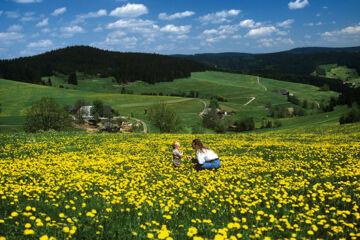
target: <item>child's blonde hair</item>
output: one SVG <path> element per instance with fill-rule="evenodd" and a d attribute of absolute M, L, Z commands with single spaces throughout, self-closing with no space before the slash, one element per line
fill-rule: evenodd
<path fill-rule="evenodd" d="M 173 149 L 175 149 L 178 145 L 180 148 L 180 143 L 178 141 L 174 141 L 172 144 Z"/>

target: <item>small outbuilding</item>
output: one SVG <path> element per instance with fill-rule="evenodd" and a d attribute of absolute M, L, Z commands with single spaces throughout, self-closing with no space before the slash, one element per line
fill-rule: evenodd
<path fill-rule="evenodd" d="M 81 115 L 83 119 L 89 120 L 94 119 L 94 116 L 91 115 L 91 109 L 94 107 L 92 106 L 81 106 L 79 110 Z"/>

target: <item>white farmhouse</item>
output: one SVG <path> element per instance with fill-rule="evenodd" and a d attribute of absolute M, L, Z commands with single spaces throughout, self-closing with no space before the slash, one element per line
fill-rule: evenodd
<path fill-rule="evenodd" d="M 95 117 L 91 115 L 91 108 L 92 110 L 93 106 L 82 106 L 79 110 L 81 115 L 83 119 L 85 119 L 89 120 L 94 118 Z"/>

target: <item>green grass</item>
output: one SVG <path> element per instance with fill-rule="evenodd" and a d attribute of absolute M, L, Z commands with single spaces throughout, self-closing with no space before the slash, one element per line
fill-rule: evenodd
<path fill-rule="evenodd" d="M 348 83 L 353 83 L 355 87 L 356 86 L 359 86 L 360 82 L 360 77 L 356 69 L 349 68 L 345 66 L 339 66 L 336 64 L 328 64 L 326 65 L 322 65 L 319 67 L 323 69 L 327 72 L 325 73 L 324 77 L 343 80 L 341 81 Z"/>
<path fill-rule="evenodd" d="M 51 77 L 52 87 L 24 83 L 0 79 L 0 102 L 3 106 L 0 121 L 0 125 L 22 125 L 27 108 L 44 96 L 51 96 L 61 105 L 72 105 L 79 99 L 84 99 L 90 103 L 96 99 L 101 99 L 106 105 L 110 105 L 122 115 L 136 117 L 148 123 L 151 132 L 157 132 L 157 129 L 148 122 L 144 114 L 144 109 L 155 103 L 168 102 L 171 108 L 175 110 L 181 118 L 184 126 L 185 132 L 189 132 L 192 126 L 199 124 L 201 120 L 199 114 L 204 108 L 204 102 L 208 103 L 208 99 L 215 95 L 225 98 L 227 102 L 220 102 L 221 108 L 233 113 L 233 118 L 239 118 L 245 116 L 252 116 L 258 124 L 270 111 L 264 106 L 269 103 L 286 107 L 297 107 L 287 101 L 287 97 L 275 92 L 280 89 L 286 89 L 302 100 L 307 100 L 311 103 L 329 99 L 333 96 L 337 97 L 339 93 L 328 91 L 321 91 L 316 87 L 309 85 L 273 80 L 274 79 L 259 78 L 260 85 L 256 76 L 254 76 L 211 71 L 192 73 L 191 78 L 177 79 L 172 82 L 166 82 L 154 84 L 139 82 L 130 83 L 126 85 L 126 90 L 135 92 L 132 94 L 120 94 L 119 92 L 123 86 L 118 85 L 113 82 L 113 78 L 99 78 L 78 73 L 78 86 L 66 84 L 67 76 L 59 74 Z M 321 116 L 317 114 L 317 110 L 307 109 L 308 114 L 314 114 L 306 117 L 306 121 L 302 120 L 296 121 L 302 118 L 282 119 L 284 127 L 307 125 Z M 183 92 L 188 93 L 192 91 L 198 91 L 201 99 L 166 96 L 175 93 Z M 165 96 L 140 95 L 144 93 L 160 93 Z M 340 116 L 343 111 L 335 110 L 335 115 Z M 249 104 L 245 105 L 252 97 L 256 99 Z M 66 88 L 58 88 L 61 84 Z M 48 78 L 44 78 L 45 83 Z"/>
<path fill-rule="evenodd" d="M 261 85 L 258 84 L 257 77 L 248 75 L 235 74 L 219 72 L 199 72 L 192 74 L 190 78 L 182 79 L 178 79 L 173 82 L 160 83 L 152 85 L 141 82 L 136 82 L 131 84 L 126 88 L 138 94 L 145 93 L 162 93 L 163 95 L 182 92 L 198 91 L 201 97 L 209 97 L 215 95 L 226 98 L 229 102 L 220 102 L 220 106 L 228 111 L 235 111 L 240 116 L 246 115 L 254 117 L 258 121 L 268 114 L 268 109 L 264 108 L 266 103 L 270 103 L 273 105 L 283 105 L 289 107 L 295 106 L 287 101 L 287 97 L 279 94 L 275 91 L 281 89 L 286 89 L 303 100 L 307 100 L 310 102 L 319 102 L 322 100 L 327 100 L 332 96 L 337 97 L 338 93 L 327 91 L 319 91 L 317 87 L 309 85 L 274 80 L 270 79 L 260 78 Z M 244 106 L 252 97 L 257 98 L 248 105 Z"/>

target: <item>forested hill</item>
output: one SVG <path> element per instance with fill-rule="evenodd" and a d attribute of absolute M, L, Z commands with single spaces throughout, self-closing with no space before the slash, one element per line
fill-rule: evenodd
<path fill-rule="evenodd" d="M 319 47 L 309 47 L 295 48 L 286 52 L 290 53 L 299 54 L 309 54 L 323 52 L 359 52 L 360 50 L 360 46 L 356 47 L 352 47 L 340 48 Z"/>
<path fill-rule="evenodd" d="M 39 55 L 8 60 L 0 60 L 0 78 L 32 83 L 41 83 L 41 77 L 46 76 L 50 76 L 57 72 L 65 74 L 70 74 L 76 71 L 82 72 L 89 74 L 104 76 L 114 76 L 118 82 L 129 82 L 139 80 L 150 83 L 170 81 L 176 78 L 182 78 L 189 77 L 192 72 L 209 70 L 212 68 L 205 65 L 191 60 L 175 57 L 155 54 L 135 53 L 125 53 L 102 50 L 87 46 L 73 46 L 44 53 Z"/>
<path fill-rule="evenodd" d="M 308 75 L 314 72 L 319 65 L 328 64 L 336 64 L 341 65 L 356 69 L 360 74 L 360 47 L 344 48 L 298 48 L 287 51 L 274 53 L 264 54 L 227 53 L 209 54 L 182 55 L 176 55 L 188 59 L 193 60 L 213 66 L 222 69 L 241 71 L 245 72 L 248 71 L 260 70 L 273 71 L 284 73 Z"/>

